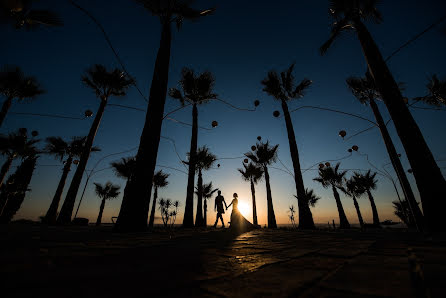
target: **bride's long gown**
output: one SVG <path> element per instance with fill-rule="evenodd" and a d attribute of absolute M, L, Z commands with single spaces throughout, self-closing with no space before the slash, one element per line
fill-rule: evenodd
<path fill-rule="evenodd" d="M 232 202 L 233 207 L 231 215 L 230 226 L 230 228 L 238 231 L 243 232 L 249 231 L 255 229 L 255 226 L 247 220 L 243 216 L 238 209 L 238 199 L 234 198 Z"/>

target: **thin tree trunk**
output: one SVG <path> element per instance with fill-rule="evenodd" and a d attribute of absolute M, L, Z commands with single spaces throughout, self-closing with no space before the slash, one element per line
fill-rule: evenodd
<path fill-rule="evenodd" d="M 355 196 L 352 197 L 354 204 L 358 217 L 359 223 L 360 223 L 360 227 L 362 228 L 364 227 L 364 223 L 360 210 L 359 205 L 357 201 Z"/>
<path fill-rule="evenodd" d="M 8 158 L 2 166 L 0 172 L 0 188 L 3 184 L 3 182 L 10 168 L 13 161 L 13 158 L 9 157 Z"/>
<path fill-rule="evenodd" d="M 299 154 L 294 132 L 293 124 L 292 123 L 287 104 L 286 102 L 282 100 L 282 107 L 284 114 L 288 136 L 291 157 L 293 165 L 294 173 L 294 177 L 298 201 L 299 221 L 299 228 L 304 229 L 315 229 L 315 227 L 311 211 L 305 196 L 305 190 L 301 170 L 299 158 Z"/>
<path fill-rule="evenodd" d="M 264 166 L 264 172 L 266 185 L 267 199 L 267 204 L 268 224 L 268 228 L 277 228 L 276 220 L 273 206 L 271 190 L 269 173 L 266 166 Z"/>
<path fill-rule="evenodd" d="M 103 212 L 105 205 L 105 198 L 103 198 L 100 206 L 100 210 L 98 216 L 96 224 L 96 226 L 100 226 L 101 224 Z"/>
<path fill-rule="evenodd" d="M 207 199 L 204 199 L 203 206 L 203 226 L 206 227 L 207 227 Z"/>
<path fill-rule="evenodd" d="M 193 204 L 194 186 L 195 186 L 194 182 L 196 166 L 196 155 L 198 139 L 198 111 L 195 103 L 193 106 L 193 116 L 192 133 L 190 149 L 189 154 L 189 162 L 188 179 L 186 200 L 185 207 L 185 211 L 183 221 L 183 227 L 191 227 L 194 225 L 193 220 Z"/>
<path fill-rule="evenodd" d="M 153 228 L 154 222 L 155 213 L 156 209 L 156 203 L 158 195 L 158 187 L 155 186 L 154 190 L 154 194 L 153 199 L 151 211 L 149 222 L 148 228 Z"/>
<path fill-rule="evenodd" d="M 127 186 L 124 193 L 120 211 L 115 227 L 115 231 L 143 231 L 147 229 L 147 221 L 152 184 L 147 181 L 152 181 L 155 169 L 160 138 L 167 90 L 171 43 L 171 37 L 170 16 L 163 21 L 161 38 L 154 69 L 145 124 L 141 135 L 139 148 L 136 157 L 135 168 L 131 178 L 127 182 Z"/>
<path fill-rule="evenodd" d="M 332 188 L 338 211 L 339 215 L 340 223 L 340 228 L 343 229 L 349 229 L 350 227 L 350 225 L 345 214 L 341 200 L 339 194 L 334 186 L 332 186 Z"/>
<path fill-rule="evenodd" d="M 203 211 L 202 200 L 203 199 L 202 196 L 203 186 L 202 171 L 203 170 L 199 169 L 197 185 L 198 190 L 197 191 L 197 211 L 196 215 L 195 224 L 196 227 L 200 227 L 203 226 L 203 216 L 202 209 Z"/>
<path fill-rule="evenodd" d="M 370 202 L 372 210 L 373 218 L 373 225 L 378 226 L 380 226 L 380 222 L 376 205 L 374 201 L 374 199 L 370 191 L 368 189 L 367 192 Z"/>
<path fill-rule="evenodd" d="M 0 127 L 1 127 L 4 120 L 12 104 L 12 97 L 8 97 L 4 102 L 1 109 L 0 114 Z"/>
<path fill-rule="evenodd" d="M 258 225 L 257 216 L 256 206 L 255 191 L 254 183 L 252 179 L 252 178 L 250 179 L 251 185 L 252 200 L 253 216 L 253 223 L 256 227 Z"/>
<path fill-rule="evenodd" d="M 68 224 L 71 222 L 71 218 L 73 211 L 76 198 L 79 188 L 90 154 L 92 146 L 104 112 L 107 103 L 107 99 L 102 99 L 95 118 L 93 122 L 86 140 L 80 160 L 71 182 L 70 186 L 68 190 L 63 204 L 57 219 L 57 224 Z"/>
<path fill-rule="evenodd" d="M 364 53 L 370 72 L 381 95 L 387 107 L 395 126 L 397 132 L 403 145 L 412 168 L 421 198 L 426 223 L 431 230 L 442 230 L 443 213 L 446 208 L 446 203 L 444 199 L 446 196 L 446 182 L 419 128 L 404 101 L 398 86 L 386 64 L 375 42 L 365 26 L 360 20 L 356 20 L 355 25 L 356 31 Z"/>
<path fill-rule="evenodd" d="M 66 180 L 70 170 L 73 159 L 73 157 L 69 156 L 67 160 L 63 169 L 63 172 L 54 196 L 47 212 L 43 221 L 48 224 L 54 224 L 56 221 L 57 216 L 57 212 L 62 195 L 64 187 L 66 183 Z"/>
<path fill-rule="evenodd" d="M 412 214 L 416 221 L 418 227 L 422 230 L 424 219 L 413 192 L 400 160 L 389 133 L 376 103 L 373 99 L 370 99 L 370 104 L 379 128 L 380 130 L 390 158 L 393 166 L 398 178 L 404 194 L 409 204 L 410 210 Z"/>

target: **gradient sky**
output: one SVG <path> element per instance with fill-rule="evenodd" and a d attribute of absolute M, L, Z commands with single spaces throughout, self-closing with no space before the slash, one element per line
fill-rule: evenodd
<path fill-rule="evenodd" d="M 273 110 L 281 110 L 280 104 L 263 92 L 260 82 L 271 68 L 281 72 L 295 61 L 295 80 L 310 78 L 314 83 L 301 100 L 290 103 L 290 109 L 303 105 L 312 105 L 342 110 L 373 119 L 370 108 L 362 105 L 352 96 L 344 81 L 349 75 L 362 76 L 367 68 L 359 43 L 353 33 L 344 33 L 324 57 L 317 51 L 329 35 L 328 1 L 254 1 L 197 1 L 196 7 L 205 8 L 216 5 L 217 13 L 193 23 L 186 21 L 180 32 L 174 30 L 169 75 L 169 87 L 176 87 L 184 65 L 200 72 L 209 69 L 216 77 L 215 93 L 222 99 L 242 108 L 253 108 L 253 101 L 258 98 L 261 103 L 256 112 L 239 111 L 216 101 L 199 107 L 199 125 L 210 129 L 213 119 L 220 123 L 216 129 L 199 131 L 198 144 L 208 146 L 219 158 L 238 157 L 249 151 L 259 135 L 273 144 L 279 144 L 279 158 L 288 168 L 292 168 L 284 119 L 272 117 Z M 111 67 L 120 67 L 98 28 L 88 17 L 65 1 L 39 1 L 39 5 L 56 11 L 64 18 L 65 26 L 60 28 L 45 28 L 32 32 L 18 31 L 6 26 L 0 27 L 3 41 L 0 51 L 1 64 L 18 64 L 26 74 L 36 76 L 48 93 L 30 102 L 15 103 L 10 112 L 30 112 L 82 117 L 86 109 L 97 110 L 99 102 L 92 91 L 82 84 L 80 77 L 89 66 L 98 63 Z M 148 95 L 160 34 L 159 20 L 132 1 L 78 0 L 79 4 L 89 10 L 103 25 L 130 74 L 135 77 L 143 93 Z M 342 140 L 337 134 L 342 128 L 350 135 L 370 126 L 368 122 L 325 111 L 303 109 L 292 114 L 302 168 L 307 169 L 319 161 L 340 159 L 348 155 L 347 149 L 356 143 L 361 154 L 368 154 L 370 161 L 379 168 L 390 161 L 377 128 L 347 141 Z M 397 81 L 405 83 L 404 95 L 410 98 L 426 94 L 427 78 L 433 74 L 446 78 L 446 38 L 443 25 L 427 33 L 389 61 L 389 66 Z M 446 13 L 445 1 L 408 1 L 383 1 L 380 7 L 385 22 L 367 25 L 385 57 L 409 39 Z M 91 169 L 99 159 L 107 155 L 137 147 L 145 116 L 144 112 L 108 106 L 94 143 L 103 150 L 91 156 L 87 168 Z M 24 203 L 15 218 L 36 219 L 45 213 L 54 194 L 63 165 L 50 156 L 41 156 Z M 9 113 L 1 129 L 1 133 L 10 133 L 21 127 L 39 131 L 41 140 L 49 136 L 61 136 L 65 138 L 87 134 L 93 119 L 77 120 L 46 118 L 20 115 Z M 242 181 L 236 169 L 243 165 L 241 159 L 219 159 L 220 167 L 204 173 L 204 182 L 211 181 L 222 190 L 228 204 L 234 192 L 238 192 L 240 201 L 250 204 L 251 197 L 249 183 Z M 445 112 L 419 109 L 412 109 L 413 114 L 443 172 L 446 168 Z M 281 170 L 270 169 L 274 208 L 278 223 L 288 223 L 287 210 L 290 205 L 296 205 L 294 179 Z M 334 219 L 338 223 L 336 204 L 330 190 L 325 190 L 312 180 L 318 172 L 315 166 L 303 174 L 305 186 L 313 189 L 322 198 L 312 210 L 316 223 L 325 223 Z M 93 182 L 104 183 L 109 180 L 124 187 L 125 181 L 115 176 L 110 168 L 92 175 L 78 216 L 95 220 L 101 203 L 95 195 Z M 159 191 L 159 196 L 179 201 L 181 206 L 177 223 L 181 223 L 186 193 L 187 175 L 180 171 L 162 168 L 170 174 L 168 187 Z M 391 202 L 397 199 L 393 186 L 387 178 L 379 176 L 378 188 L 374 193 L 381 220 L 395 219 Z M 161 135 L 174 139 L 179 155 L 185 160 L 190 145 L 191 127 L 165 120 Z M 185 171 L 176 154 L 172 142 L 161 139 L 157 164 Z M 124 98 L 111 98 L 110 102 L 146 109 L 147 104 L 133 87 Z M 262 180 L 256 187 L 259 224 L 266 224 L 266 203 L 265 184 Z M 341 168 L 369 170 L 365 155 L 355 153 L 342 161 Z M 102 222 L 109 222 L 111 217 L 118 215 L 122 194 L 118 199 L 107 202 Z M 357 219 L 352 200 L 342 195 L 342 200 L 349 222 L 356 223 Z M 392 122 L 389 129 L 406 170 L 410 168 Z M 371 223 L 372 217 L 369 200 L 364 196 L 359 201 L 364 220 Z M 191 124 L 191 107 L 171 115 L 178 120 Z M 110 162 L 133 154 L 126 153 L 105 158 L 95 170 L 108 168 Z M 165 112 L 172 111 L 180 103 L 168 97 Z M 208 219 L 208 225 L 216 219 L 211 198 Z M 389 118 L 386 107 L 379 104 L 385 119 Z M 416 191 L 413 175 L 408 176 Z M 274 167 L 283 168 L 279 161 Z M 246 216 L 252 220 L 250 211 Z M 388 170 L 395 176 L 389 165 Z"/>

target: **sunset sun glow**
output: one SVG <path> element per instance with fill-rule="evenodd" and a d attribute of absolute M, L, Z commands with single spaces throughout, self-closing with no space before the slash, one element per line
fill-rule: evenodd
<path fill-rule="evenodd" d="M 246 216 L 250 214 L 251 210 L 251 209 L 247 203 L 243 201 L 239 201 L 238 207 L 239 211 L 243 214 L 242 215 L 246 217 Z"/>

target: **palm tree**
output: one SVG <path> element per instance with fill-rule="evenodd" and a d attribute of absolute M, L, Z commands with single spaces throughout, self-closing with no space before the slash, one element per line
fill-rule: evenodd
<path fill-rule="evenodd" d="M 203 186 L 202 171 L 210 169 L 213 165 L 217 158 L 214 154 L 212 154 L 206 146 L 202 146 L 197 150 L 195 158 L 196 166 L 196 172 L 198 173 L 197 190 L 197 209 L 195 222 L 195 226 L 199 227 L 204 226 L 203 209 L 203 203 L 202 205 L 203 197 Z M 187 163 L 190 167 L 191 154 L 188 153 L 189 162 Z"/>
<path fill-rule="evenodd" d="M 171 175 L 166 173 L 165 172 L 164 174 L 162 170 L 158 170 L 155 174 L 153 178 L 153 182 L 154 192 L 152 205 L 150 217 L 149 222 L 149 228 L 153 228 L 154 221 L 155 215 L 156 201 L 158 197 L 158 188 L 162 188 L 166 187 L 169 183 L 166 179 Z"/>
<path fill-rule="evenodd" d="M 110 164 L 112 167 L 116 175 L 117 176 L 121 178 L 128 179 L 130 178 L 133 170 L 135 166 L 135 157 L 126 157 L 128 158 L 123 158 L 118 162 L 113 162 Z"/>
<path fill-rule="evenodd" d="M 413 218 L 410 214 L 410 210 L 409 205 L 407 201 L 393 201 L 392 203 L 395 210 L 394 209 L 394 214 L 400 218 L 407 226 L 409 228 L 414 228 L 416 227 L 416 223 L 414 222 Z"/>
<path fill-rule="evenodd" d="M 27 135 L 27 131 L 24 127 L 15 132 L 10 134 L 6 136 L 0 135 L 0 153 L 6 157 L 6 161 L 2 166 L 0 172 L 0 188 L 3 184 L 3 182 L 12 164 L 13 160 L 19 157 L 26 158 L 29 154 L 29 152 L 33 152 L 35 149 L 33 145 L 40 141 L 35 139 L 30 139 Z"/>
<path fill-rule="evenodd" d="M 66 180 L 72 165 L 74 158 L 79 158 L 82 153 L 86 139 L 86 137 L 73 137 L 71 141 L 67 142 L 60 137 L 49 137 L 46 139 L 47 143 L 45 150 L 46 153 L 52 155 L 57 159 L 64 163 L 63 171 L 53 198 L 49 208 L 42 222 L 51 224 L 55 223 L 57 216 L 57 212 L 62 195 Z M 92 152 L 100 151 L 100 149 L 96 147 L 92 147 Z M 75 163 L 79 162 L 76 159 Z"/>
<path fill-rule="evenodd" d="M 268 141 L 264 143 L 260 141 L 256 143 L 256 150 L 246 153 L 245 152 L 245 156 L 252 160 L 254 164 L 261 167 L 263 171 L 265 179 L 267 196 L 267 202 L 268 224 L 268 228 L 277 228 L 276 220 L 273 206 L 271 190 L 270 182 L 270 178 L 267 166 L 271 164 L 277 160 L 277 150 L 279 145 L 270 146 Z"/>
<path fill-rule="evenodd" d="M 211 198 L 214 193 L 219 190 L 218 188 L 214 189 L 213 188 L 212 182 L 207 183 L 209 184 L 203 184 L 202 190 L 201 194 L 204 200 L 203 215 L 203 226 L 206 227 L 207 227 L 207 199 Z M 197 189 L 195 193 L 196 193 L 197 197 L 199 195 L 198 188 L 195 189 Z"/>
<path fill-rule="evenodd" d="M 357 202 L 356 198 L 359 198 L 365 191 L 361 184 L 357 181 L 358 177 L 355 175 L 349 179 L 345 181 L 345 188 L 341 188 L 341 189 L 345 194 L 353 199 L 354 204 L 357 214 L 361 229 L 365 227 L 364 223 L 359 206 L 358 202 Z"/>
<path fill-rule="evenodd" d="M 79 164 L 73 177 L 57 220 L 58 224 L 66 224 L 70 223 L 76 197 L 90 154 L 96 134 L 100 124 L 106 106 L 110 97 L 113 96 L 121 97 L 126 95 L 126 91 L 135 81 L 131 78 L 127 78 L 125 74 L 119 69 L 108 71 L 104 66 L 96 64 L 88 70 L 86 75 L 82 77 L 82 81 L 89 87 L 95 91 L 96 95 L 100 100 L 100 105 L 85 142 L 84 149 L 80 157 Z"/>
<path fill-rule="evenodd" d="M 371 76 L 388 109 L 411 165 L 422 200 L 423 211 L 429 228 L 433 230 L 441 229 L 442 223 L 442 216 L 446 207 L 446 202 L 440 198 L 446 197 L 446 182 L 418 126 L 405 103 L 399 88 L 369 31 L 362 20 L 374 20 L 379 22 L 383 19 L 376 7 L 378 0 L 355 0 L 351 1 L 337 0 L 331 0 L 331 7 L 330 11 L 334 19 L 330 38 L 321 48 L 321 53 L 325 52 L 340 33 L 347 29 L 354 29 L 361 45 L 368 67 Z"/>
<path fill-rule="evenodd" d="M 217 95 L 213 93 L 213 88 L 216 80 L 210 72 L 204 72 L 198 75 L 195 75 L 194 71 L 188 68 L 183 68 L 181 79 L 179 83 L 183 92 L 175 88 L 171 88 L 169 91 L 169 95 L 174 98 L 179 100 L 183 106 L 186 101 L 193 106 L 192 113 L 193 122 L 192 127 L 192 134 L 189 155 L 189 160 L 188 183 L 186 197 L 185 212 L 183 220 L 183 225 L 189 227 L 193 225 L 193 205 L 194 181 L 197 163 L 198 126 L 198 111 L 197 106 L 206 103 L 211 100 L 217 98 Z M 202 215 L 200 209 L 198 209 L 196 218 L 200 218 L 199 221 L 198 226 L 202 226 Z M 200 198 L 198 203 L 201 205 Z"/>
<path fill-rule="evenodd" d="M 370 78 L 359 78 L 351 77 L 346 80 L 347 84 L 355 97 L 357 98 L 359 102 L 365 105 L 369 104 L 372 110 L 384 141 L 390 159 L 398 178 L 406 199 L 410 204 L 411 210 L 421 229 L 423 221 L 423 216 L 416 200 L 408 179 L 402 165 L 394 145 L 382 116 L 376 103 L 375 100 L 382 98 Z"/>
<path fill-rule="evenodd" d="M 321 198 L 316 195 L 312 189 L 305 188 L 305 192 L 306 204 L 311 207 L 315 207 L 317 202 L 321 199 Z M 295 195 L 294 196 L 297 200 L 297 196 Z"/>
<path fill-rule="evenodd" d="M 147 227 L 147 219 L 149 207 L 152 184 L 146 181 L 152 181 L 154 175 L 162 125 L 167 89 L 171 47 L 171 24 L 175 22 L 179 30 L 184 20 L 196 20 L 213 12 L 213 9 L 201 10 L 192 9 L 190 0 L 135 0 L 144 6 L 151 14 L 159 17 L 161 22 L 161 35 L 160 46 L 157 54 L 150 92 L 146 119 L 140 140 L 140 144 L 136 158 L 136 165 L 132 180 L 127 182 L 129 185 L 125 189 L 122 203 L 115 229 L 123 231 L 128 230 L 145 230 Z M 187 204 L 188 216 L 188 225 L 193 226 L 193 216 L 189 215 L 192 205 L 189 201 Z M 193 200 L 193 187 L 194 183 L 192 183 L 192 192 L 190 196 Z"/>
<path fill-rule="evenodd" d="M 291 157 L 293 164 L 295 183 L 298 201 L 299 221 L 299 227 L 303 229 L 315 229 L 315 227 L 311 211 L 305 199 L 305 190 L 301 170 L 299 158 L 299 154 L 292 122 L 288 108 L 287 102 L 295 99 L 302 98 L 305 90 L 313 83 L 308 79 L 303 79 L 296 87 L 294 81 L 294 77 L 292 73 L 294 68 L 294 63 L 285 71 L 281 72 L 280 78 L 276 71 L 269 71 L 267 78 L 266 78 L 260 82 L 264 86 L 263 91 L 272 96 L 277 100 L 281 102 L 282 109 L 284 114 L 288 137 Z"/>
<path fill-rule="evenodd" d="M 2 24 L 8 23 L 12 25 L 17 29 L 25 27 L 27 29 L 32 29 L 42 26 L 40 25 L 49 26 L 62 26 L 63 22 L 56 13 L 48 10 L 37 10 L 31 9 L 32 4 L 33 0 L 10 0 L 6 1 L 0 1 L 0 19 Z"/>
<path fill-rule="evenodd" d="M 342 187 L 343 182 L 343 178 L 347 171 L 339 172 L 340 163 L 337 163 L 335 167 L 330 166 L 320 167 L 319 170 L 319 177 L 314 178 L 313 180 L 319 182 L 325 188 L 331 187 L 332 189 L 337 206 L 340 222 L 340 228 L 345 229 L 350 228 L 350 225 L 345 214 L 339 194 L 337 189 Z"/>
<path fill-rule="evenodd" d="M 377 174 L 376 172 L 372 174 L 370 169 L 363 175 L 360 173 L 355 172 L 354 174 L 356 183 L 358 183 L 360 188 L 363 188 L 364 190 L 368 195 L 371 205 L 373 217 L 373 225 L 377 226 L 378 227 L 380 226 L 380 222 L 376 205 L 374 201 L 374 199 L 371 193 L 371 190 L 375 190 L 377 187 L 377 181 L 375 178 Z"/>
<path fill-rule="evenodd" d="M 253 224 L 257 226 L 258 225 L 257 216 L 256 206 L 255 191 L 255 184 L 256 184 L 260 181 L 263 176 L 263 172 L 261 167 L 254 165 L 251 161 L 248 165 L 244 164 L 242 164 L 244 168 L 245 169 L 238 169 L 242 176 L 243 180 L 248 181 L 250 182 L 251 188 L 252 199 L 253 211 Z"/>
<path fill-rule="evenodd" d="M 40 86 L 35 77 L 29 77 L 25 76 L 22 70 L 17 66 L 5 66 L 0 72 L 0 94 L 7 99 L 3 103 L 0 113 L 0 128 L 12 104 L 13 100 L 22 101 L 36 98 L 39 95 L 45 92 Z"/>
<path fill-rule="evenodd" d="M 97 226 L 101 225 L 101 222 L 106 200 L 112 199 L 117 197 L 121 193 L 119 192 L 120 186 L 116 185 L 114 185 L 110 182 L 108 182 L 104 185 L 102 185 L 98 183 L 94 183 L 95 185 L 95 192 L 98 197 L 102 199 L 96 225 Z"/>
<path fill-rule="evenodd" d="M 428 94 L 422 97 L 419 97 L 413 99 L 416 101 L 422 101 L 430 105 L 437 107 L 446 106 L 446 80 L 441 80 L 436 76 L 438 75 L 433 75 L 429 80 L 428 84 L 426 85 L 428 92 Z"/>

